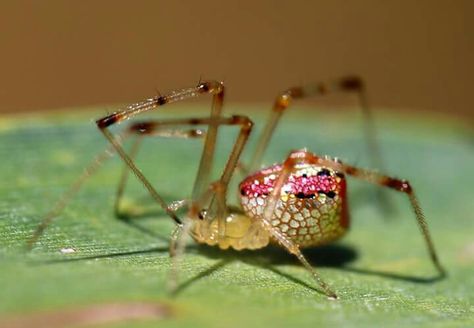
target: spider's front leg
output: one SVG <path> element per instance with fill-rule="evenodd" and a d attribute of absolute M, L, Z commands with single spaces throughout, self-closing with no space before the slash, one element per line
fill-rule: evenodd
<path fill-rule="evenodd" d="M 337 299 L 337 295 L 322 278 L 301 252 L 299 244 L 289 236 L 276 227 L 272 225 L 272 219 L 274 216 L 277 204 L 281 199 L 282 189 L 285 184 L 288 183 L 290 175 L 294 170 L 297 164 L 301 163 L 301 158 L 292 156 L 295 153 L 290 153 L 290 154 L 282 165 L 281 170 L 277 177 L 273 186 L 273 189 L 266 202 L 266 205 L 261 218 L 263 227 L 270 233 L 274 240 L 275 240 L 291 254 L 295 255 L 302 265 L 308 270 L 327 296 L 331 299 Z"/>

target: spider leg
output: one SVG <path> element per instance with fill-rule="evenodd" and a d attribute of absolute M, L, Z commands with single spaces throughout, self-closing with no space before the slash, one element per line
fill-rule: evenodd
<path fill-rule="evenodd" d="M 30 250 L 44 231 L 64 209 L 80 189 L 84 182 L 90 177 L 95 174 L 100 167 L 104 164 L 104 162 L 113 156 L 115 152 L 113 146 L 109 145 L 106 149 L 97 155 L 86 167 L 83 172 L 56 203 L 54 207 L 45 215 L 29 240 L 26 247 Z M 177 130 L 167 130 L 163 131 L 156 131 L 154 135 L 165 137 L 175 137 L 186 138 L 201 137 L 202 135 L 199 130 L 191 130 L 187 131 Z M 124 168 L 117 193 L 116 206 L 115 204 L 116 212 L 119 216 L 121 215 L 118 211 L 120 199 L 123 193 L 128 173 Z M 129 138 L 133 133 L 137 133 L 131 128 L 120 133 L 118 138 L 122 143 Z M 131 153 L 136 153 L 143 135 L 138 135 L 132 147 Z"/>
<path fill-rule="evenodd" d="M 126 109 L 119 111 L 97 120 L 96 124 L 110 142 L 110 145 L 91 162 L 86 168 L 84 172 L 68 190 L 63 195 L 50 212 L 47 213 L 27 243 L 28 250 L 32 247 L 47 227 L 64 208 L 70 201 L 80 188 L 84 181 L 94 173 L 106 159 L 110 158 L 116 150 L 126 163 L 131 162 L 129 166 L 145 186 L 153 197 L 177 224 L 182 224 L 172 209 L 168 207 L 151 185 L 144 177 L 142 173 L 138 170 L 121 146 L 122 138 L 126 138 L 128 134 L 114 136 L 107 128 L 114 124 L 122 122 L 139 114 L 153 110 L 165 104 L 209 94 L 213 96 L 212 107 L 210 117 L 212 121 L 221 115 L 224 93 L 224 88 L 223 84 L 215 81 L 209 81 L 205 82 L 201 82 L 195 87 L 175 91 L 165 96 L 157 96 L 135 104 L 129 105 Z M 215 146 L 217 131 L 217 125 L 213 123 L 209 126 L 197 176 L 195 186 L 203 187 L 208 183 L 210 171 L 212 166 L 212 158 L 215 150 Z M 203 190 L 193 189 L 193 195 L 202 193 Z"/>
<path fill-rule="evenodd" d="M 196 97 L 203 94 L 209 94 L 213 95 L 213 102 L 206 139 L 196 179 L 197 183 L 194 186 L 201 186 L 208 182 L 214 153 L 218 125 L 213 122 L 219 118 L 222 108 L 224 92 L 224 87 L 220 82 L 211 81 L 199 83 L 196 87 L 175 91 L 165 96 L 159 96 L 134 104 L 130 105 L 124 110 L 114 113 L 96 121 L 98 128 L 112 145 L 122 159 L 140 181 L 163 210 L 178 224 L 183 224 L 175 213 L 167 204 L 137 167 L 132 159 L 125 151 L 118 140 L 108 128 L 113 125 L 133 117 L 139 114 L 154 110 L 163 105 L 187 99 Z M 166 124 L 171 125 L 193 123 L 192 120 L 171 120 Z M 192 195 L 203 193 L 195 188 Z M 147 124 L 148 123 L 142 123 L 142 128 Z"/>
<path fill-rule="evenodd" d="M 248 174 L 254 172 L 260 168 L 263 156 L 267 148 L 275 130 L 283 114 L 290 107 L 292 100 L 314 97 L 318 97 L 336 93 L 355 93 L 357 97 L 358 105 L 362 111 L 366 143 L 371 161 L 371 166 L 382 171 L 386 171 L 377 140 L 373 116 L 368 100 L 366 87 L 364 82 L 359 76 L 346 76 L 335 80 L 312 83 L 306 85 L 290 88 L 278 95 L 275 101 L 266 125 L 258 141 L 252 158 L 248 167 L 242 165 L 241 171 Z M 394 209 L 393 205 L 383 192 L 377 191 L 376 196 L 384 213 L 391 213 Z"/>
<path fill-rule="evenodd" d="M 170 254 L 173 259 L 172 269 L 170 273 L 169 288 L 173 291 L 177 285 L 176 283 L 178 274 L 177 265 L 177 259 L 184 253 L 185 245 L 185 238 L 189 233 L 192 227 L 192 219 L 206 219 L 211 223 L 214 219 L 218 220 L 218 228 L 219 236 L 225 235 L 225 220 L 228 215 L 226 200 L 228 186 L 249 136 L 253 125 L 252 121 L 247 116 L 233 116 L 231 117 L 222 117 L 214 119 L 210 118 L 202 118 L 182 119 L 162 121 L 150 121 L 134 125 L 130 129 L 149 134 L 168 125 L 208 125 L 215 124 L 216 126 L 225 125 L 240 125 L 240 130 L 219 180 L 209 185 L 205 189 L 201 186 L 197 187 L 205 191 L 198 197 L 191 200 L 187 216 L 188 220 L 185 220 L 182 224 L 178 224 L 171 236 L 170 249 Z M 207 211 L 206 218 L 200 217 L 202 211 L 207 203 L 209 205 Z M 202 180 L 195 182 L 202 183 Z M 130 162 L 126 162 L 128 167 Z"/>
<path fill-rule="evenodd" d="M 128 133 L 136 136 L 129 152 L 129 156 L 133 161 L 135 159 L 142 141 L 144 137 L 152 136 L 159 137 L 171 138 L 192 139 L 205 137 L 205 132 L 201 130 L 195 129 L 186 130 L 178 129 L 161 129 L 155 128 L 152 130 L 147 130 L 147 122 L 131 125 L 128 130 Z M 120 204 L 124 193 L 130 170 L 130 168 L 125 163 L 122 173 L 117 190 L 115 205 L 114 205 L 116 217 L 125 219 L 129 216 L 122 212 Z M 179 202 L 175 202 L 175 204 L 180 203 L 178 207 L 174 205 L 174 211 L 186 204 L 183 200 Z"/>
<path fill-rule="evenodd" d="M 328 285 L 314 268 L 307 260 L 301 251 L 297 243 L 293 241 L 284 233 L 272 226 L 271 219 L 275 210 L 283 186 L 288 179 L 292 170 L 298 162 L 298 158 L 294 158 L 289 155 L 285 161 L 281 171 L 276 181 L 271 195 L 268 197 L 266 206 L 264 210 L 262 223 L 264 228 L 271 233 L 272 237 L 283 247 L 290 253 L 296 256 L 303 266 L 308 270 L 327 296 L 333 299 L 337 299 L 337 295 Z"/>
<path fill-rule="evenodd" d="M 407 195 L 416 218 L 419 227 L 426 243 L 430 257 L 434 265 L 441 277 L 445 276 L 446 272 L 439 261 L 428 227 L 425 217 L 414 191 L 409 181 L 384 175 L 374 171 L 356 167 L 325 158 L 318 158 L 318 163 L 366 181 L 370 183 L 386 187 L 403 193 Z"/>
<path fill-rule="evenodd" d="M 252 158 L 247 168 L 252 172 L 259 170 L 263 156 L 269 144 L 271 138 L 283 114 L 289 107 L 293 100 L 314 97 L 318 97 L 334 93 L 356 93 L 359 107 L 360 107 L 364 116 L 365 128 L 365 136 L 373 166 L 382 170 L 384 167 L 381 157 L 379 147 L 376 140 L 376 136 L 372 113 L 368 101 L 365 85 L 361 78 L 354 76 L 347 76 L 332 81 L 318 82 L 296 87 L 290 88 L 278 95 L 275 101 L 264 129 L 258 141 Z"/>
<path fill-rule="evenodd" d="M 226 199 L 228 186 L 236 167 L 241 154 L 245 146 L 252 129 L 253 123 L 247 116 L 232 116 L 231 117 L 209 118 L 197 118 L 154 121 L 149 121 L 135 124 L 129 129 L 143 133 L 150 134 L 166 126 L 187 125 L 193 126 L 200 125 L 209 125 L 213 124 L 217 126 L 224 125 L 240 125 L 240 130 L 219 180 L 219 181 L 209 185 L 196 187 L 193 189 L 204 190 L 197 198 L 192 198 L 189 210 L 188 217 L 193 218 L 197 218 L 205 205 L 209 203 L 206 216 L 212 219 L 217 219 L 219 224 L 219 232 L 225 234 L 225 220 L 227 213 Z M 126 163 L 127 167 L 133 170 L 136 175 L 134 168 L 138 170 L 135 165 L 132 158 L 122 150 L 123 154 L 130 158 Z M 196 184 L 203 183 L 203 180 L 196 180 Z M 132 149 L 132 153 L 137 151 Z"/>
<path fill-rule="evenodd" d="M 120 145 L 114 145 L 112 133 L 107 129 L 112 125 L 116 124 L 133 117 L 139 114 L 155 110 L 161 106 L 171 103 L 197 97 L 201 95 L 208 94 L 213 96 L 210 118 L 215 119 L 221 117 L 225 89 L 222 83 L 214 81 L 208 81 L 204 82 L 199 82 L 197 86 L 190 88 L 174 91 L 167 95 L 154 97 L 141 102 L 130 105 L 125 109 L 112 114 L 96 121 L 98 128 L 111 143 L 120 155 Z M 192 196 L 196 198 L 203 193 L 205 187 L 209 182 L 210 173 L 212 169 L 213 158 L 218 127 L 217 124 L 211 123 L 208 128 L 204 148 L 200 162 Z M 146 183 L 144 183 L 145 187 L 149 190 L 151 194 L 154 194 Z M 143 180 L 142 174 L 138 173 L 138 179 Z M 131 170 L 137 175 L 137 171 Z M 121 156 L 126 162 L 125 157 Z"/>
<path fill-rule="evenodd" d="M 84 182 L 91 176 L 101 167 L 103 163 L 114 155 L 114 150 L 111 144 L 109 146 L 95 157 L 86 167 L 83 172 L 56 203 L 52 209 L 42 218 L 42 220 L 27 243 L 27 249 L 31 249 L 36 242 L 45 230 L 64 209 L 80 189 Z M 125 132 L 119 135 L 117 139 L 122 142 L 130 136 Z"/>
<path fill-rule="evenodd" d="M 246 116 L 234 116 L 231 124 L 240 125 L 240 131 L 232 149 L 218 183 L 213 186 L 215 190 L 215 196 L 209 207 L 209 216 L 218 218 L 219 237 L 223 237 L 225 233 L 225 220 L 228 216 L 227 209 L 227 192 L 229 184 L 238 164 L 242 152 L 247 142 L 253 126 L 253 122 Z"/>

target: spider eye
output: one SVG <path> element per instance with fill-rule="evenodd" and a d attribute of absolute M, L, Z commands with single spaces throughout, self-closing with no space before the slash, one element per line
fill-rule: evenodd
<path fill-rule="evenodd" d="M 329 176 L 331 175 L 329 170 L 324 168 L 318 172 L 317 175 L 320 176 Z"/>
<path fill-rule="evenodd" d="M 210 89 L 209 84 L 207 83 L 202 83 L 197 87 L 204 92 L 208 92 Z"/>

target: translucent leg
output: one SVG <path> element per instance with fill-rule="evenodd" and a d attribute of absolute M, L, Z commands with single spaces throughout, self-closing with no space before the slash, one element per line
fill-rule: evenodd
<path fill-rule="evenodd" d="M 376 135 L 372 112 L 368 103 L 366 88 L 364 82 L 359 77 L 353 76 L 346 76 L 332 81 L 318 82 L 296 87 L 290 88 L 278 95 L 275 101 L 264 129 L 257 143 L 254 154 L 248 167 L 249 172 L 253 172 L 259 169 L 262 162 L 263 156 L 268 146 L 275 129 L 280 121 L 283 113 L 290 107 L 292 100 L 323 96 L 334 93 L 356 93 L 358 102 L 364 116 L 364 120 L 365 124 L 364 128 L 366 140 L 373 166 L 381 170 L 385 169 L 384 168 L 378 144 L 376 140 Z"/>
<path fill-rule="evenodd" d="M 282 169 L 275 183 L 274 188 L 271 194 L 268 198 L 266 207 L 264 211 L 262 223 L 265 229 L 267 229 L 275 240 L 290 253 L 296 256 L 303 266 L 308 270 L 327 296 L 332 299 L 336 299 L 337 297 L 336 293 L 332 290 L 315 269 L 309 263 L 300 250 L 298 245 L 294 242 L 284 233 L 272 226 L 271 219 L 275 210 L 283 186 L 288 179 L 290 174 L 294 167 L 298 163 L 298 159 L 294 158 L 290 155 L 283 164 Z"/>
<path fill-rule="evenodd" d="M 414 191 L 409 181 L 392 177 L 373 171 L 349 165 L 327 158 L 323 158 L 307 153 L 307 158 L 305 160 L 310 163 L 329 167 L 333 169 L 347 174 L 377 185 L 383 186 L 406 194 L 410 202 L 411 207 L 415 215 L 417 222 L 426 244 L 431 259 L 440 276 L 445 276 L 445 271 L 440 262 L 431 237 L 425 217 Z M 296 161 L 296 156 L 300 156 L 301 152 L 291 153 L 289 158 L 293 157 Z"/>

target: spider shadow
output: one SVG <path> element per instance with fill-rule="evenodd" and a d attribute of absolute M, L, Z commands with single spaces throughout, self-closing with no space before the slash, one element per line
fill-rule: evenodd
<path fill-rule="evenodd" d="M 280 270 L 277 266 L 286 265 L 301 266 L 300 262 L 292 255 L 280 247 L 270 246 L 254 251 L 250 250 L 236 251 L 231 249 L 223 251 L 218 248 L 205 245 L 193 244 L 186 248 L 187 252 L 201 255 L 218 261 L 210 267 L 178 285 L 171 296 L 177 296 L 191 284 L 208 276 L 231 262 L 238 260 L 248 264 L 269 270 L 297 284 L 321 293 L 321 290 L 310 284 Z M 425 278 L 388 272 L 357 268 L 348 265 L 358 258 L 358 253 L 353 247 L 341 244 L 333 244 L 303 250 L 305 256 L 316 268 L 323 267 L 336 268 L 343 271 L 360 274 L 377 276 L 387 278 L 415 283 L 432 283 L 444 278 L 444 276 L 438 276 Z M 158 233 L 142 224 L 143 219 L 160 217 L 164 213 L 159 209 L 151 208 L 138 214 L 125 212 L 115 213 L 116 218 L 123 223 L 153 238 L 168 242 L 169 238 Z M 139 255 L 144 254 L 168 252 L 168 247 L 155 247 L 146 249 L 127 252 L 121 252 L 63 259 L 54 259 L 34 264 L 43 264 L 64 263 L 107 258 Z M 370 200 L 366 197 L 365 202 Z"/>
<path fill-rule="evenodd" d="M 215 247 L 211 247 L 206 245 L 194 245 L 189 251 L 211 258 L 219 260 L 216 264 L 179 285 L 174 294 L 178 294 L 191 284 L 207 276 L 220 269 L 227 264 L 235 260 L 266 269 L 287 279 L 292 282 L 320 293 L 324 293 L 319 288 L 282 271 L 276 266 L 287 265 L 301 266 L 301 263 L 291 254 L 279 247 L 271 246 L 255 251 L 247 250 L 240 251 L 230 250 L 222 251 Z M 439 275 L 431 277 L 422 277 L 375 270 L 356 268 L 348 265 L 358 258 L 358 253 L 353 247 L 341 244 L 334 244 L 306 249 L 303 252 L 308 261 L 318 268 L 324 267 L 329 268 L 333 268 L 352 273 L 375 276 L 413 283 L 429 284 L 444 279 L 445 275 Z"/>
<path fill-rule="evenodd" d="M 206 257 L 218 260 L 211 268 L 205 270 L 179 285 L 173 295 L 176 296 L 191 284 L 203 278 L 226 265 L 236 260 L 268 270 L 306 288 L 310 289 L 324 295 L 323 291 L 312 285 L 280 270 L 275 266 L 282 265 L 301 265 L 295 257 L 281 248 L 274 246 L 268 246 L 262 249 L 256 250 L 246 250 L 238 251 L 231 249 L 223 251 L 218 248 L 200 244 L 194 246 L 190 251 Z M 354 261 L 357 257 L 357 252 L 351 247 L 340 245 L 329 245 L 310 249 L 304 252 L 306 257 L 311 263 L 318 263 L 318 267 L 342 267 L 347 263 Z"/>
<path fill-rule="evenodd" d="M 171 294 L 174 298 L 194 283 L 208 276 L 234 261 L 238 260 L 248 264 L 269 270 L 293 282 L 320 293 L 323 293 L 313 286 L 276 268 L 275 265 L 300 265 L 298 261 L 290 254 L 278 247 L 270 246 L 260 250 L 254 251 L 249 250 L 237 251 L 231 249 L 224 251 L 217 248 L 205 245 L 194 244 L 188 246 L 186 249 L 188 253 L 197 254 L 208 258 L 217 260 L 215 264 L 178 285 Z M 357 254 L 352 248 L 338 245 L 332 245 L 309 250 L 306 254 L 308 259 L 319 266 L 334 267 L 340 267 L 356 258 Z M 133 256 L 156 253 L 165 253 L 169 251 L 169 247 L 155 247 L 151 248 L 126 252 L 119 252 L 69 258 L 65 259 L 55 259 L 32 263 L 35 265 L 61 264 L 92 260 Z"/>
<path fill-rule="evenodd" d="M 296 258 L 279 247 L 271 246 L 255 251 L 247 250 L 241 251 L 229 250 L 223 251 L 215 247 L 205 245 L 195 244 L 187 247 L 187 252 L 200 255 L 217 260 L 215 264 L 210 267 L 179 284 L 171 294 L 172 297 L 176 297 L 182 292 L 194 283 L 206 277 L 219 270 L 231 262 L 238 260 L 251 265 L 263 268 L 283 277 L 292 282 L 319 293 L 324 294 L 318 287 L 306 282 L 280 270 L 275 266 L 288 265 L 302 266 Z M 366 275 L 370 275 L 415 283 L 432 283 L 444 278 L 443 276 L 425 278 L 380 271 L 350 267 L 348 264 L 356 260 L 358 256 L 357 251 L 352 247 L 338 244 L 330 245 L 307 249 L 304 253 L 307 259 L 318 267 L 323 267 L 336 268 L 343 271 Z M 35 265 L 70 263 L 82 261 L 131 256 L 137 256 L 145 254 L 160 253 L 166 253 L 170 249 L 167 247 L 154 247 L 151 248 L 126 252 L 119 252 L 64 259 L 56 259 L 39 262 L 34 262 Z"/>

